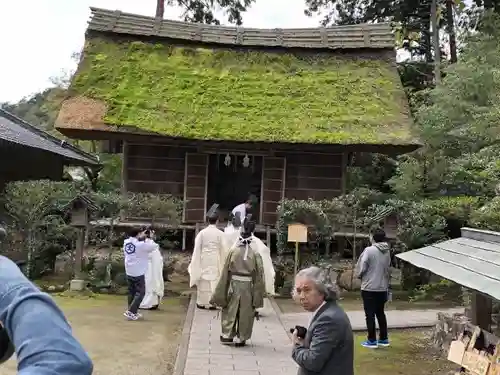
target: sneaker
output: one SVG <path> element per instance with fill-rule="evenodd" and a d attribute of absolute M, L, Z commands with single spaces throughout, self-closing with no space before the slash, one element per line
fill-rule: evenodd
<path fill-rule="evenodd" d="M 135 314 L 138 319 L 142 319 L 143 317 L 144 316 L 140 313 L 136 313 L 138 314 Z"/>
<path fill-rule="evenodd" d="M 376 341 L 372 341 L 369 340 L 362 342 L 361 345 L 366 348 L 372 348 L 370 349 L 378 348 L 378 342 Z"/>
<path fill-rule="evenodd" d="M 127 311 L 122 314 L 129 320 L 135 321 L 139 319 L 137 315 L 127 310 Z"/>
<path fill-rule="evenodd" d="M 387 347 L 391 346 L 390 345 L 390 343 L 388 339 L 384 339 L 386 340 L 378 340 L 378 346 Z"/>

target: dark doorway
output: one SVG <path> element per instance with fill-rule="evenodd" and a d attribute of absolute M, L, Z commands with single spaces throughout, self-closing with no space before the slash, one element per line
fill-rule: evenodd
<path fill-rule="evenodd" d="M 260 156 L 225 154 L 211 154 L 209 158 L 208 184 L 207 191 L 207 209 L 214 203 L 218 203 L 220 212 L 220 221 L 227 221 L 229 214 L 235 206 L 244 202 L 250 194 L 255 195 L 259 200 L 261 192 L 262 166 L 263 158 Z M 258 219 L 260 211 L 260 204 L 256 204 L 251 213 Z"/>

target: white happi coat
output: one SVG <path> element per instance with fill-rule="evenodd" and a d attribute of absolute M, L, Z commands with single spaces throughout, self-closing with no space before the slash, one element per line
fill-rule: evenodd
<path fill-rule="evenodd" d="M 163 258 L 158 244 L 155 249 L 149 255 L 148 269 L 145 275 L 145 295 L 140 305 L 140 309 L 149 309 L 155 306 L 159 305 L 164 295 L 164 290 L 163 269 L 164 265 Z"/>
<path fill-rule="evenodd" d="M 203 306 L 209 306 L 209 302 L 216 286 L 225 262 L 226 249 L 224 239 L 224 233 L 214 225 L 210 225 L 198 233 L 195 239 L 195 244 L 191 261 L 188 268 L 190 276 L 190 287 L 196 285 L 197 289 L 197 304 Z"/>

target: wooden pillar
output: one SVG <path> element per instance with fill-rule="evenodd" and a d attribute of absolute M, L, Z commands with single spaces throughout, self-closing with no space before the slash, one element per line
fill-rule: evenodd
<path fill-rule="evenodd" d="M 492 302 L 491 298 L 485 295 L 478 292 L 474 291 L 471 296 L 471 320 L 472 324 L 477 326 L 486 331 L 490 331 L 491 327 Z"/>
<path fill-rule="evenodd" d="M 122 157 L 121 180 L 122 178 L 121 185 L 121 193 L 123 197 L 126 197 L 128 193 L 128 158 L 129 146 L 128 141 L 124 140 L 123 142 L 122 153 Z M 121 210 L 120 215 L 120 220 L 124 221 L 126 218 L 127 212 L 124 211 L 126 210 Z"/>
<path fill-rule="evenodd" d="M 78 234 L 77 232 L 77 237 L 75 253 L 74 277 L 74 278 L 79 280 L 81 279 L 83 275 L 82 274 L 83 256 L 85 241 L 85 235 L 86 229 L 84 228 L 77 228 Z"/>
<path fill-rule="evenodd" d="M 85 278 L 82 272 L 83 251 L 84 249 L 86 227 L 77 227 L 77 237 L 75 253 L 74 273 L 74 277 L 70 283 L 70 291 L 83 291 L 85 288 Z"/>
<path fill-rule="evenodd" d="M 331 241 L 332 243 L 331 237 L 330 237 L 325 240 L 325 256 L 326 258 L 330 258 L 331 256 L 330 250 L 331 248 Z"/>
<path fill-rule="evenodd" d="M 347 177 L 347 168 L 349 161 L 349 155 L 347 151 L 342 152 L 342 162 L 341 169 L 342 177 L 341 175 L 342 183 L 342 187 L 341 185 L 342 193 L 343 194 L 345 194 L 347 189 L 347 182 L 348 184 Z"/>
<path fill-rule="evenodd" d="M 187 234 L 186 232 L 186 228 L 183 228 L 182 233 L 182 251 L 185 251 L 186 249 L 186 238 Z"/>

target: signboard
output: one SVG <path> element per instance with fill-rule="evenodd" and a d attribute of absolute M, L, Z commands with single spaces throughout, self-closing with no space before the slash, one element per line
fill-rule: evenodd
<path fill-rule="evenodd" d="M 307 226 L 303 224 L 298 223 L 288 224 L 288 242 L 303 243 L 307 243 Z"/>

